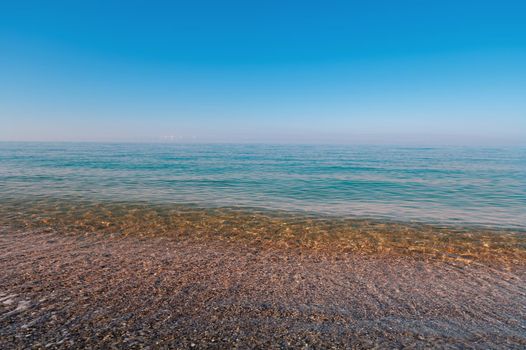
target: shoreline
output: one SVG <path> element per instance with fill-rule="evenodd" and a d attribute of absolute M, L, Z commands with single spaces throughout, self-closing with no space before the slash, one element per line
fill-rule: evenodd
<path fill-rule="evenodd" d="M 37 199 L 33 196 L 18 199 L 10 198 L 0 201 L 0 212 L 5 216 L 3 225 L 9 224 L 9 220 L 22 220 L 29 221 L 26 215 L 30 213 L 32 217 L 45 217 L 52 219 L 64 220 L 69 214 L 69 220 L 76 218 L 80 220 L 82 215 L 99 216 L 102 221 L 104 216 L 114 216 L 133 215 L 148 212 L 161 216 L 172 215 L 189 217 L 193 215 L 218 216 L 256 217 L 269 219 L 299 221 L 303 220 L 326 221 L 345 221 L 359 224 L 365 222 L 377 224 L 398 225 L 412 227 L 426 227 L 438 229 L 449 229 L 459 232 L 470 231 L 514 232 L 526 234 L 526 221 L 522 220 L 519 224 L 461 221 L 453 218 L 435 219 L 424 218 L 416 219 L 399 215 L 395 217 L 390 216 L 366 215 L 356 215 L 351 211 L 345 214 L 325 212 L 306 209 L 286 209 L 261 207 L 241 206 L 209 205 L 201 203 L 170 202 L 143 200 L 83 200 L 46 196 Z"/>
<path fill-rule="evenodd" d="M 195 206 L 112 202 L 90 203 L 59 201 L 52 205 L 47 200 L 43 202 L 13 203 L 9 205 L 0 205 L 0 227 L 13 231 L 57 232 L 61 234 L 74 235 L 106 234 L 116 236 L 165 237 L 188 241 L 192 240 L 201 241 L 213 240 L 281 248 L 302 248 L 338 253 L 353 253 L 408 255 L 417 256 L 423 259 L 456 260 L 479 262 L 483 261 L 513 265 L 526 264 L 526 229 L 476 227 L 464 225 L 453 226 L 388 220 L 316 215 L 283 211 L 260 211 L 247 209 L 221 208 L 204 208 Z"/>
<path fill-rule="evenodd" d="M 417 256 L 386 253 L 333 252 L 297 246 L 250 244 L 243 240 L 199 240 L 165 235 L 142 237 L 138 235 L 114 235 L 106 233 L 72 234 L 14 231 L 5 227 L 0 230 L 0 262 L 3 267 L 1 282 L 0 348 L 46 347 L 55 348 L 105 346 L 136 348 L 147 345 L 182 348 L 267 347 L 273 348 L 366 347 L 428 347 L 521 348 L 526 346 L 526 268 L 524 264 L 503 265 L 481 260 L 476 263 L 458 260 L 422 259 Z"/>

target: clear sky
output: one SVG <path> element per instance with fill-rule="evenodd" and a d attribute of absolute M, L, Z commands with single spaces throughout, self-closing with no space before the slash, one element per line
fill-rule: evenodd
<path fill-rule="evenodd" d="M 237 142 L 358 143 L 526 144 L 526 1 L 447 1 L 271 1 L 62 1 L 0 1 L 0 140 Z"/>

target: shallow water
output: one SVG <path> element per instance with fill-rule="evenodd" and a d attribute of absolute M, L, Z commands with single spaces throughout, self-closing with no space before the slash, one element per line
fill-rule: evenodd
<path fill-rule="evenodd" d="M 45 143 L 0 143 L 0 206 L 11 211 L 21 204 L 51 204 L 116 202 L 186 205 L 208 208 L 223 207 L 295 212 L 343 217 L 366 218 L 462 226 L 471 225 L 499 228 L 526 228 L 526 148 L 413 148 L 378 146 L 197 145 L 153 144 Z"/>
<path fill-rule="evenodd" d="M 148 236 L 165 235 L 195 239 L 221 239 L 291 247 L 305 247 L 335 251 L 417 253 L 435 257 L 473 260 L 478 258 L 519 263 L 526 261 L 526 200 L 525 151 L 520 149 L 412 148 L 309 146 L 129 144 L 3 143 L 0 147 L 0 227 L 81 234 L 103 232 L 111 234 Z"/>

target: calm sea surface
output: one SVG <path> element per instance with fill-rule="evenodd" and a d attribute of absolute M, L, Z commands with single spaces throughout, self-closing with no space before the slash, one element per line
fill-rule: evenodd
<path fill-rule="evenodd" d="M 32 203 L 81 203 L 120 202 L 188 205 L 206 208 L 228 207 L 339 216 L 460 225 L 478 225 L 494 227 L 526 228 L 526 148 L 421 148 L 350 146 L 202 145 L 149 144 L 45 143 L 0 143 L 0 208 L 14 210 L 19 206 L 22 210 Z"/>

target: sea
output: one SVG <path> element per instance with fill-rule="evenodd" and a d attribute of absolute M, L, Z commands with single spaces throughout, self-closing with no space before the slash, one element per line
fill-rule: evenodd
<path fill-rule="evenodd" d="M 383 220 L 447 225 L 526 229 L 526 148 L 436 147 L 232 144 L 110 143 L 26 143 L 0 142 L 0 210 L 8 217 L 30 211 L 32 205 L 66 208 L 70 205 L 85 206 L 118 203 L 126 203 L 210 209 L 217 208 L 241 209 L 247 211 L 292 213 L 313 216 Z"/>

